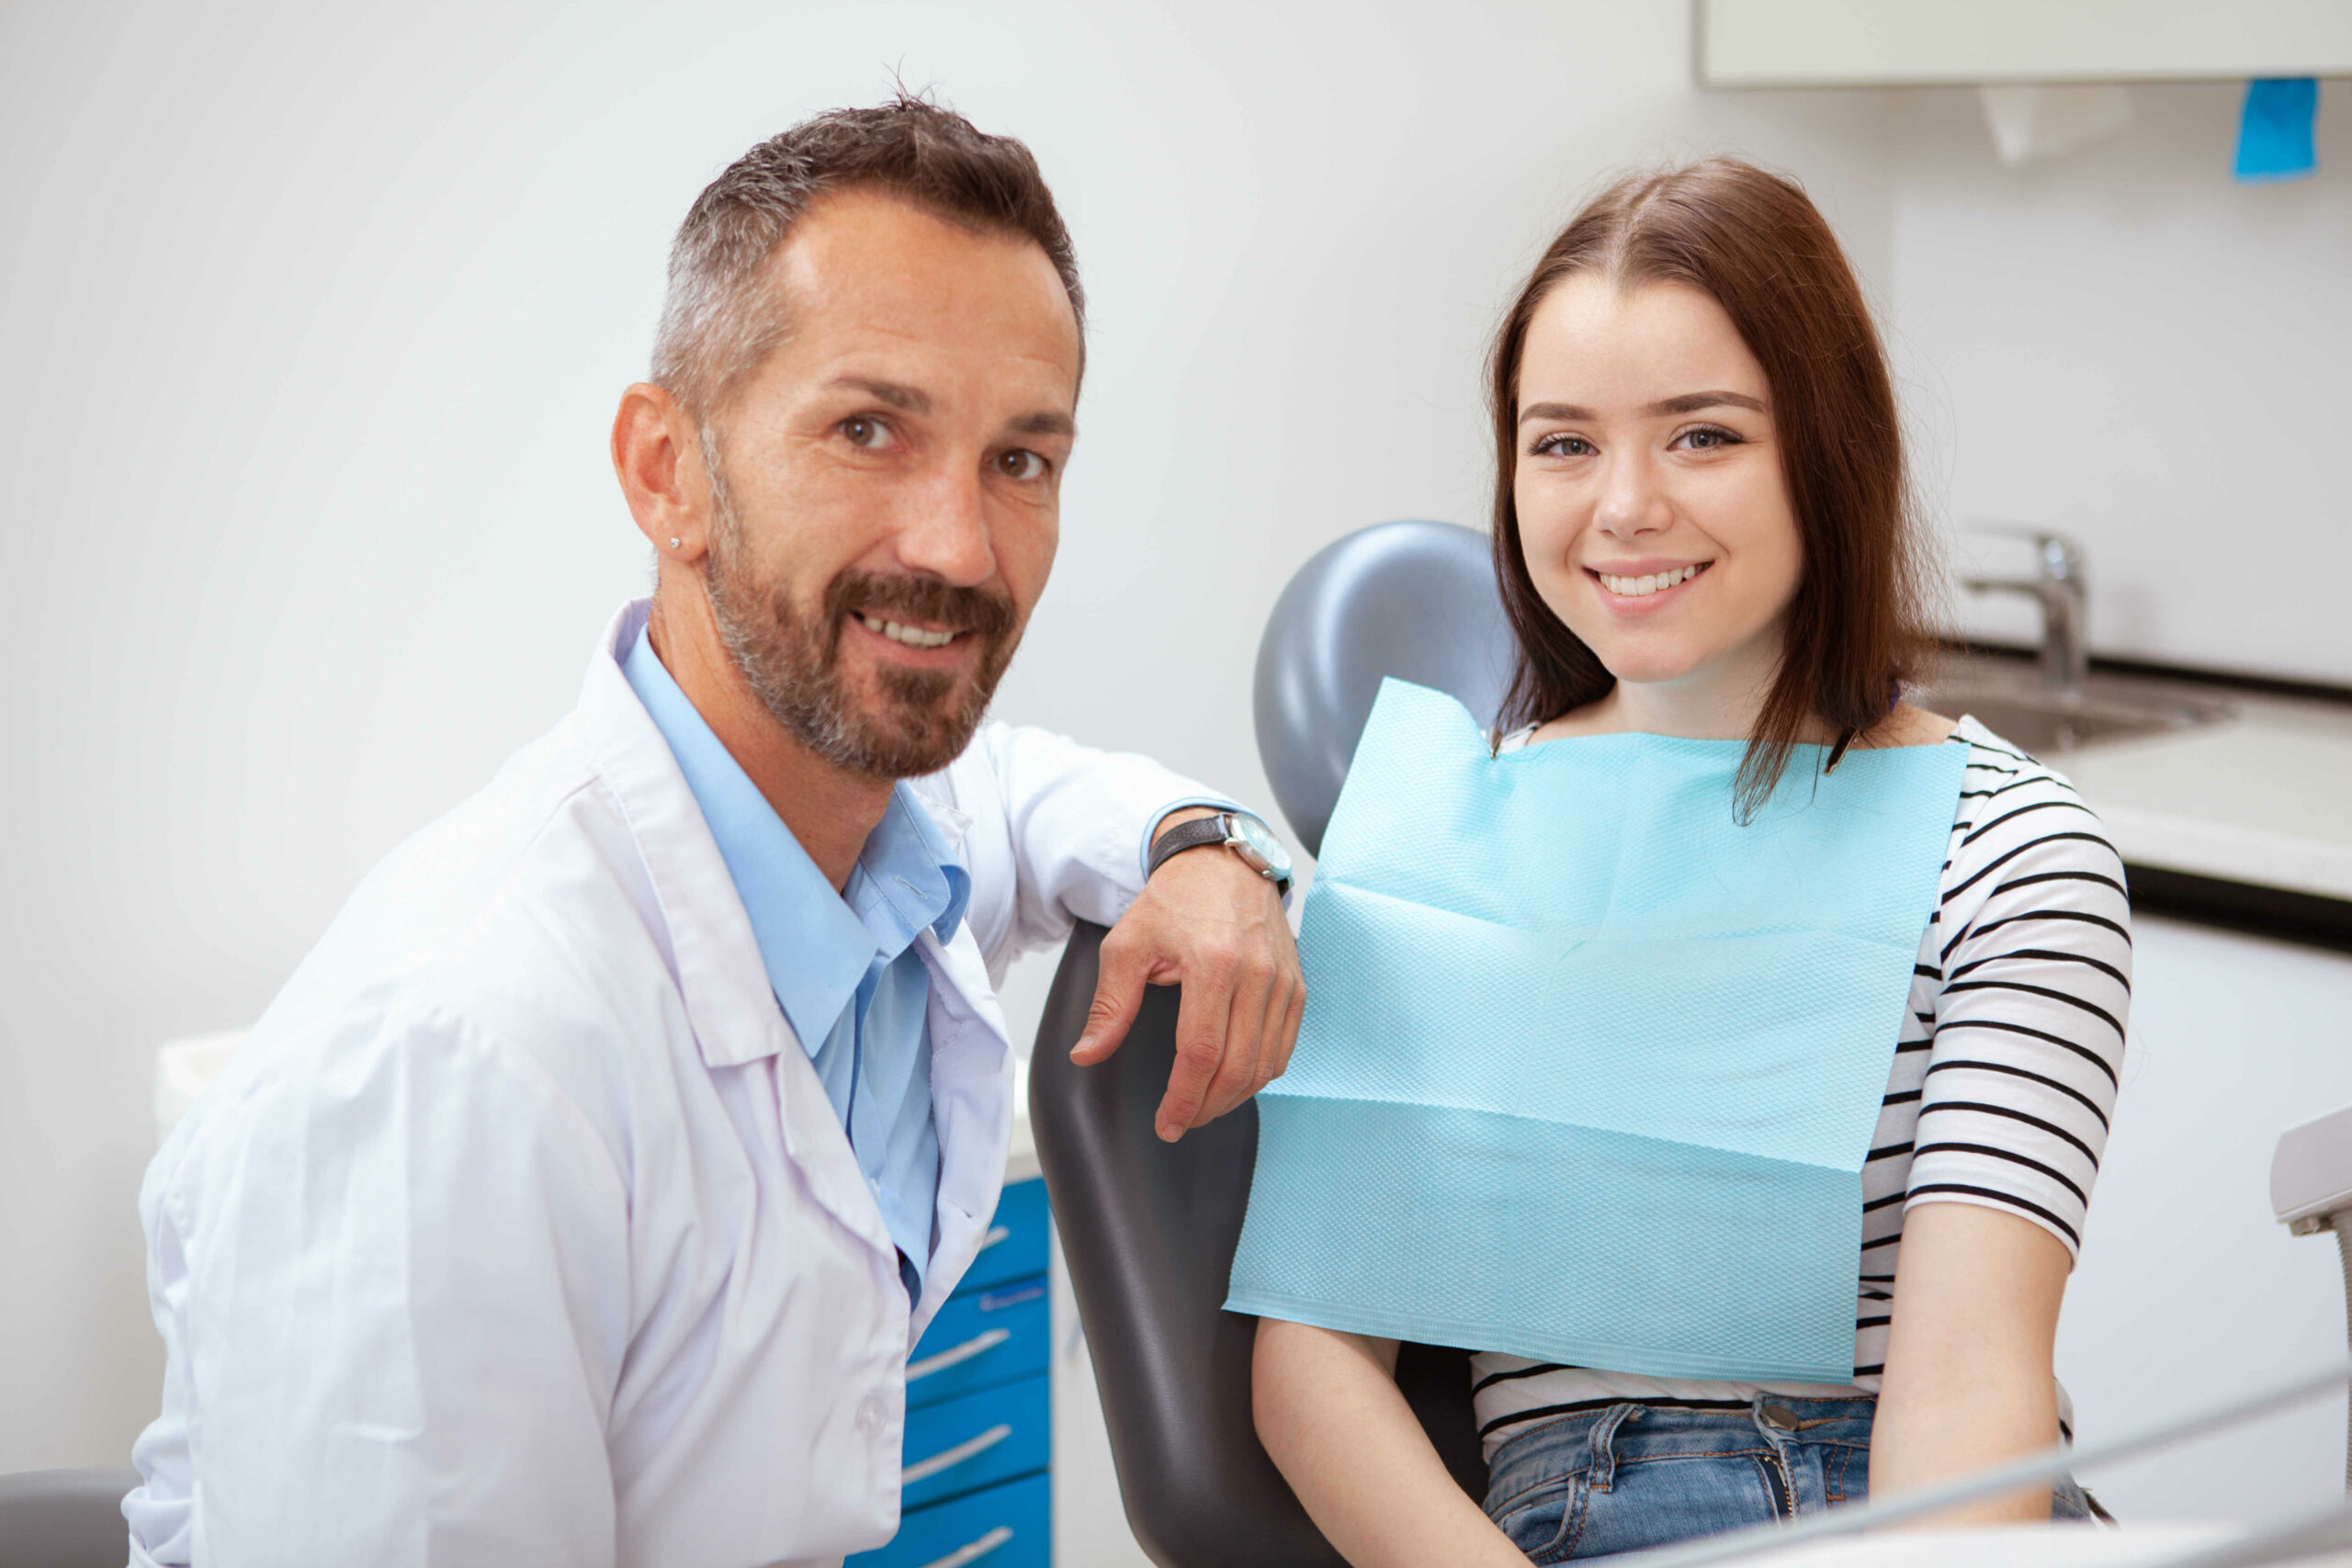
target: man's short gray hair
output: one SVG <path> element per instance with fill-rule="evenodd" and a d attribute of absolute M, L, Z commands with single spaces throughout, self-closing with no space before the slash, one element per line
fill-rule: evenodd
<path fill-rule="evenodd" d="M 788 323 L 765 276 L 769 260 L 812 201 L 828 192 L 851 187 L 880 188 L 957 223 L 980 231 L 1026 236 L 1041 246 L 1057 269 L 1084 336 L 1084 304 L 1071 242 L 1032 153 L 1016 139 L 984 134 L 959 114 L 903 93 L 879 107 L 834 110 L 801 123 L 748 151 L 700 193 L 673 242 L 650 376 L 703 423 L 711 420 L 783 339 Z"/>

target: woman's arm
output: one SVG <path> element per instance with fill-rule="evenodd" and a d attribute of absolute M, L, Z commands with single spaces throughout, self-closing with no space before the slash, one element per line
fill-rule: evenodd
<path fill-rule="evenodd" d="M 2052 1352 L 2071 1257 L 2057 1237 L 2021 1217 L 1976 1204 L 1944 1201 L 1920 1204 L 1905 1220 L 1885 1368 L 1871 1438 L 1869 1490 L 1873 1500 L 2047 1447 L 2059 1438 Z M 2044 1485 L 1937 1516 L 1937 1526 L 2047 1520 L 2052 1492 Z"/>
<path fill-rule="evenodd" d="M 1262 1317 L 1257 1332 L 1253 1365 L 1253 1403 L 1257 1435 L 1317 1526 L 1354 1568 L 1423 1568 L 1435 1562 L 1471 1568 L 1526 1568 L 1527 1561 L 1453 1480 L 1394 1381 L 1397 1343 Z"/>
<path fill-rule="evenodd" d="M 2048 1446 L 2058 1438 L 2052 1348 L 2065 1281 L 2082 1231 L 2118 1092 L 2131 997 L 2130 912 L 2124 869 L 2098 819 L 2066 783 L 2024 755 L 1980 741 L 1970 763 L 1968 799 L 1981 800 L 1961 835 L 1934 924 L 1939 982 L 1896 1269 L 1871 1470 L 1872 1495 L 1919 1486 Z M 2041 1486 L 1951 1516 L 1974 1521 L 2047 1518 L 2049 1492 Z"/>

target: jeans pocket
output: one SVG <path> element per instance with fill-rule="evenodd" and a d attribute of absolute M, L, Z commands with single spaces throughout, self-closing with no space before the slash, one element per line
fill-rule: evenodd
<path fill-rule="evenodd" d="M 1587 1491 L 1585 1472 L 1577 1471 L 1558 1481 L 1538 1486 L 1514 1499 L 1503 1512 L 1492 1517 L 1515 1548 L 1537 1565 L 1563 1562 L 1574 1544 L 1574 1524 L 1582 1512 Z"/>

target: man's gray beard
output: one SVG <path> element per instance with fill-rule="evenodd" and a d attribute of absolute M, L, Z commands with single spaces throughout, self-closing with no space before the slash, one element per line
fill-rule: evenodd
<path fill-rule="evenodd" d="M 744 570 L 741 525 L 718 468 L 715 442 L 706 434 L 703 445 L 711 484 L 714 525 L 706 572 L 706 588 L 724 646 L 754 694 L 780 725 L 810 751 L 843 771 L 876 778 L 905 778 L 937 773 L 963 752 L 982 719 L 1020 637 L 1020 621 L 1006 600 L 922 577 L 882 578 L 847 570 L 829 583 L 816 616 L 804 615 L 785 592 L 763 590 Z M 968 627 L 982 643 L 979 667 L 968 679 L 956 671 L 884 668 L 879 671 L 880 712 L 863 709 L 839 669 L 840 644 L 853 606 L 905 612 L 907 618 L 944 620 Z"/>

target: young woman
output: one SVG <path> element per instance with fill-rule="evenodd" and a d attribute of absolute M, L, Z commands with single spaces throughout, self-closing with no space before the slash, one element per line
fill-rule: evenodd
<path fill-rule="evenodd" d="M 1919 647 L 1917 557 L 1891 380 L 1863 299 L 1827 224 L 1797 187 L 1747 164 L 1715 159 L 1619 184 L 1581 212 L 1547 249 L 1503 323 L 1490 366 L 1498 471 L 1493 534 L 1498 572 L 1520 653 L 1501 750 L 1631 733 L 1747 742 L 1738 804 L 1752 811 L 1794 767 L 1831 766 L 1849 748 L 1965 747 L 1956 817 L 1862 1179 L 1851 1384 L 1712 1382 L 1477 1354 L 1474 1399 L 1491 1472 L 1484 1514 L 1450 1478 L 1393 1382 L 1396 1342 L 1261 1317 L 1254 1396 L 1260 1438 L 1318 1525 L 1352 1564 L 1546 1563 L 1633 1551 L 1920 1484 L 2051 1444 L 2062 1431 L 2052 1361 L 2054 1328 L 2117 1089 L 2132 959 L 2122 867 L 2094 818 L 2064 780 L 1983 728 L 1894 700 Z M 2084 1497 L 2069 1483 L 1985 1504 L 1957 1517 L 1986 1522 L 2084 1516 Z"/>

